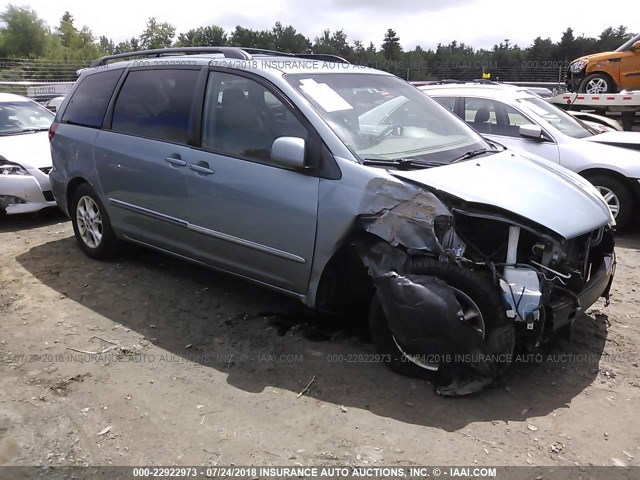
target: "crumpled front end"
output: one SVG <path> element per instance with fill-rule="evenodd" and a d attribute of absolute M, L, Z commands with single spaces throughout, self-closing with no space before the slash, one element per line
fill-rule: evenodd
<path fill-rule="evenodd" d="M 355 241 L 355 246 L 376 287 L 376 299 L 382 308 L 393 340 L 405 359 L 427 369 L 439 369 L 439 393 L 454 395 L 471 393 L 490 383 L 503 372 L 510 362 L 516 340 L 531 346 L 538 346 L 554 330 L 572 323 L 578 311 L 585 309 L 602 296 L 607 297 L 615 270 L 614 242 L 610 227 L 601 227 L 572 239 L 565 239 L 552 231 L 516 215 L 488 205 L 470 204 L 445 194 L 438 196 L 418 186 L 377 178 L 369 183 L 358 220 L 361 228 L 370 235 Z M 430 365 L 420 360 L 427 351 L 433 361 Z"/>

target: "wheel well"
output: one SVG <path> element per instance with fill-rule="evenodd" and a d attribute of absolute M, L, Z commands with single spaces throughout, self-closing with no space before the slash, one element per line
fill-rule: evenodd
<path fill-rule="evenodd" d="M 67 208 L 71 216 L 71 202 L 75 191 L 80 185 L 84 183 L 88 183 L 87 181 L 79 177 L 74 178 L 68 183 L 66 193 Z"/>
<path fill-rule="evenodd" d="M 621 173 L 611 170 L 599 168 L 593 168 L 595 169 L 590 169 L 580 172 L 580 175 L 589 180 L 589 176 L 590 177 L 597 175 L 605 176 L 616 179 L 626 185 L 628 189 L 632 194 L 637 205 L 640 201 L 640 185 L 636 185 L 636 182 L 632 181 Z"/>
<path fill-rule="evenodd" d="M 317 309 L 340 312 L 352 312 L 356 310 L 366 312 L 374 290 L 373 284 L 367 269 L 362 262 L 351 241 L 347 241 L 338 249 L 327 263 L 322 273 L 317 291 L 315 304 Z"/>

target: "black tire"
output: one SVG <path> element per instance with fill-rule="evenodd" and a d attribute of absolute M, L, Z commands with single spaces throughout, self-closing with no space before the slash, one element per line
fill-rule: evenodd
<path fill-rule="evenodd" d="M 76 239 L 81 249 L 90 257 L 95 259 L 106 260 L 114 257 L 118 254 L 121 244 L 114 234 L 108 215 L 104 206 L 100 199 L 93 189 L 87 183 L 83 183 L 76 188 L 72 197 L 70 215 Z M 82 199 L 84 201 L 88 197 L 94 204 L 101 219 L 101 226 L 95 226 L 101 233 L 101 240 L 95 242 L 95 245 L 90 245 L 81 232 L 83 227 L 78 225 L 78 206 Z"/>
<path fill-rule="evenodd" d="M 512 355 L 515 345 L 515 327 L 514 322 L 506 317 L 504 304 L 497 287 L 492 285 L 487 275 L 426 257 L 413 261 L 412 274 L 434 276 L 446 282 L 452 287 L 465 293 L 476 303 L 482 314 L 485 326 L 485 342 L 489 343 L 489 351 L 494 354 Z M 378 352 L 386 365 L 395 372 L 415 378 L 429 378 L 433 376 L 434 371 L 422 367 L 408 360 L 398 347 L 390 330 L 383 310 L 375 294 L 370 307 L 369 327 L 372 340 Z M 509 362 L 498 366 L 497 370 L 501 372 L 508 368 Z M 423 352 L 426 357 L 432 352 Z"/>
<path fill-rule="evenodd" d="M 622 180 L 612 175 L 602 174 L 586 175 L 587 180 L 595 186 L 600 189 L 599 187 L 611 191 L 617 199 L 619 210 L 616 216 L 617 231 L 623 231 L 631 226 L 635 208 L 635 203 L 633 193 L 627 184 Z"/>
<path fill-rule="evenodd" d="M 581 83 L 579 87 L 579 93 L 587 93 L 587 90 L 590 84 L 597 83 L 604 85 L 604 91 L 599 92 L 595 92 L 592 94 L 598 94 L 613 93 L 616 89 L 615 85 L 611 78 L 606 75 L 602 74 L 596 73 L 587 76 Z"/>

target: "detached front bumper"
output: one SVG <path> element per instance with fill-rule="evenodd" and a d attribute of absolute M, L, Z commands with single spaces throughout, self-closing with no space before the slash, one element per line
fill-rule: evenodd
<path fill-rule="evenodd" d="M 615 253 L 612 253 L 604 257 L 600 266 L 592 276 L 578 296 L 580 308 L 583 312 L 596 302 L 601 297 L 608 295 L 615 273 L 616 260 Z M 556 330 L 568 324 L 572 323 L 575 318 L 577 312 L 579 311 L 574 300 L 564 300 L 553 302 L 546 306 L 546 312 L 552 323 L 552 329 Z"/>

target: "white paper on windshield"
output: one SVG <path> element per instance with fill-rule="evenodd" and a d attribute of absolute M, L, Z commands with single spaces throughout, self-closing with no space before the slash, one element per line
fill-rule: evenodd
<path fill-rule="evenodd" d="M 325 83 L 318 83 L 313 79 L 303 79 L 299 81 L 302 84 L 300 88 L 323 108 L 327 112 L 331 112 L 349 110 L 353 108 L 344 98 Z"/>

